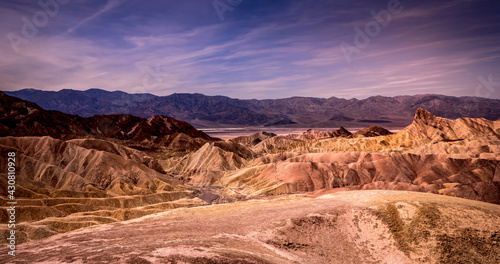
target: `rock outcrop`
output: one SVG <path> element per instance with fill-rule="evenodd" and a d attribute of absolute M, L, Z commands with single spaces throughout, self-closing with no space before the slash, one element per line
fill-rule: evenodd
<path fill-rule="evenodd" d="M 354 133 L 354 137 L 372 137 L 383 136 L 392 134 L 390 131 L 382 127 L 378 126 L 371 126 L 366 128 L 365 128 L 358 131 Z"/>
<path fill-rule="evenodd" d="M 256 133 L 252 135 L 248 136 L 242 136 L 230 139 L 227 141 L 234 142 L 247 146 L 251 147 L 254 146 L 267 139 L 277 136 L 276 134 L 263 131 L 262 132 Z"/>
<path fill-rule="evenodd" d="M 370 127 L 355 135 L 344 137 L 331 137 L 316 139 L 296 139 L 297 136 L 279 136 L 268 138 L 251 148 L 262 156 L 248 161 L 247 165 L 220 175 L 218 185 L 236 187 L 246 186 L 244 192 L 249 196 L 260 196 L 308 192 L 371 189 L 407 190 L 436 193 L 496 203 L 500 203 L 500 141 L 498 140 L 499 122 L 482 119 L 463 118 L 452 120 L 434 116 L 430 112 L 420 109 L 416 113 L 413 123 L 405 129 L 393 134 L 379 127 Z M 304 135 L 325 135 L 330 132 L 317 132 L 310 130 Z"/>
<path fill-rule="evenodd" d="M 289 135 L 289 137 L 305 141 L 323 139 L 337 137 L 348 137 L 352 135 L 353 134 L 343 127 L 339 129 L 334 131 L 322 131 L 310 129 L 303 133 L 304 134 L 296 135 Z"/>
<path fill-rule="evenodd" d="M 198 130 L 186 122 L 165 116 L 153 116 L 147 119 L 129 115 L 97 115 L 92 117 L 84 118 L 74 115 L 70 115 L 55 111 L 47 111 L 33 103 L 9 96 L 0 91 L 0 136 L 48 136 L 59 139 L 89 138 L 114 139 L 124 141 L 129 141 L 130 145 L 137 145 L 133 142 L 144 144 L 150 143 L 151 147 L 159 146 L 182 151 L 188 151 L 197 149 L 205 143 L 217 140 Z"/>
<path fill-rule="evenodd" d="M 179 207 L 200 205 L 205 203 L 193 198 L 198 194 L 193 190 L 189 190 L 170 174 L 165 173 L 156 160 L 142 152 L 113 143 L 100 140 L 70 140 L 66 142 L 46 136 L 47 137 L 0 137 L 0 154 L 7 158 L 7 152 L 15 152 L 16 176 L 16 187 L 15 191 L 17 238 L 18 243 L 42 238 L 56 234 L 94 225 L 126 220 Z M 2 171 L 0 179 L 0 222 L 6 223 L 8 216 L 6 212 L 8 197 L 7 178 Z M 0 159 L 0 168 L 5 171 L 7 159 Z M 3 225 L 0 229 L 0 234 L 6 234 L 10 231 Z"/>

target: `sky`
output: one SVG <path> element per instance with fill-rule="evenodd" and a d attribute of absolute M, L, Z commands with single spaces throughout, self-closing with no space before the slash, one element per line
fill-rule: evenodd
<path fill-rule="evenodd" d="M 455 96 L 475 96 L 500 99 L 500 1 L 466 0 L 441 1 L 381 0 L 350 1 L 346 0 L 151 0 L 147 1 L 129 0 L 3 0 L 0 4 L 0 90 L 11 91 L 29 88 L 51 91 L 66 89 L 83 90 L 98 88 L 110 91 L 120 90 L 130 93 L 149 93 L 162 96 L 174 93 L 200 93 L 208 95 L 221 95 L 243 99 L 272 99 L 296 96 L 354 98 L 363 99 L 375 95 L 389 96 L 423 94 L 441 94 Z"/>

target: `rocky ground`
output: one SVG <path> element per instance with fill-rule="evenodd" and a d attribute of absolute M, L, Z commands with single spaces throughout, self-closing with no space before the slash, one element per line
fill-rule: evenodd
<path fill-rule="evenodd" d="M 350 191 L 310 198 L 294 195 L 266 201 L 256 200 L 173 210 L 128 221 L 97 226 L 22 244 L 18 249 L 19 255 L 9 259 L 3 258 L 0 263 L 498 263 L 500 259 L 500 206 L 476 201 L 425 193 L 390 191 Z"/>
<path fill-rule="evenodd" d="M 500 122 L 477 118 L 449 119 L 438 117 L 423 109 L 417 110 L 412 123 L 395 134 L 375 125 L 352 134 L 344 128 L 332 131 L 309 130 L 303 134 L 279 135 L 264 132 L 223 140 L 212 138 L 184 122 L 159 115 L 147 119 L 123 115 L 83 118 L 45 110 L 32 103 L 0 94 L 0 133 L 0 154 L 5 158 L 9 152 L 16 152 L 16 239 L 19 255 L 13 258 L 1 258 L 0 263 L 498 263 L 500 214 Z M 8 238 L 7 187 L 7 159 L 0 159 L 0 235 Z M 90 128 L 79 134 L 71 133 L 86 121 Z M 10 136 L 11 128 L 23 132 L 22 136 Z M 95 120 L 108 120 L 101 124 Z"/>

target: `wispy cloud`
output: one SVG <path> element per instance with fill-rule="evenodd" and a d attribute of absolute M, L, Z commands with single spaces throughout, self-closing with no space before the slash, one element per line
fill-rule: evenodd
<path fill-rule="evenodd" d="M 449 1 L 442 4 L 433 1 L 405 2 L 405 9 L 348 65 L 338 45 L 342 42 L 353 42 L 355 35 L 354 26 L 362 27 L 371 20 L 370 10 L 381 10 L 385 6 L 369 1 L 361 3 L 313 1 L 243 2 L 222 24 L 210 3 L 205 6 L 198 1 L 188 0 L 182 2 L 150 1 L 148 5 L 116 0 L 110 0 L 104 5 L 98 1 L 89 1 L 94 4 L 83 7 L 83 2 L 65 5 L 52 24 L 43 29 L 37 37 L 24 46 L 21 53 L 4 52 L 0 61 L 0 90 L 14 90 L 31 87 L 48 90 L 97 88 L 135 92 L 147 92 L 163 95 L 180 92 L 226 95 L 241 98 L 279 98 L 297 96 L 364 98 L 375 95 L 392 95 L 422 93 L 440 93 L 452 95 L 473 95 L 479 76 L 500 76 L 500 34 L 493 26 L 495 13 L 484 13 L 488 8 L 488 1 L 462 2 L 444 10 Z M 21 12 L 10 6 L 0 8 L 0 22 L 9 25 L 9 21 L 19 23 L 21 17 L 41 9 L 32 6 Z M 9 42 L 0 42 L 0 50 L 10 50 Z M 0 28 L 0 35 L 5 35 L 11 28 Z M 65 31 L 72 34 L 55 34 Z M 101 31 L 91 31 L 97 26 Z M 86 17 L 75 21 L 75 17 Z"/>
<path fill-rule="evenodd" d="M 71 33 L 73 32 L 87 23 L 108 12 L 116 8 L 125 2 L 127 0 L 108 0 L 108 1 L 105 6 L 93 14 L 87 17 L 80 22 L 76 25 L 69 28 L 66 32 L 67 33 Z"/>

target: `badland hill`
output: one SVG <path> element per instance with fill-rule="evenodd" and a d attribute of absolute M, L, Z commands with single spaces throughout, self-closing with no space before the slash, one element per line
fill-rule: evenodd
<path fill-rule="evenodd" d="M 409 125 L 395 134 L 377 125 L 353 133 L 342 127 L 332 131 L 309 130 L 301 134 L 279 135 L 265 132 L 224 140 L 212 138 L 185 122 L 165 116 L 140 117 L 121 115 L 82 117 L 44 109 L 33 103 L 0 93 L 0 153 L 5 158 L 8 152 L 16 152 L 16 192 L 17 240 L 21 254 L 14 260 L 29 262 L 94 262 L 155 263 L 159 262 L 210 263 L 396 263 L 451 263 L 466 262 L 497 263 L 500 250 L 500 122 L 481 118 L 443 118 L 421 108 L 416 110 Z M 0 159 L 0 217 L 5 224 L 7 202 L 6 159 Z M 10 230 L 2 224 L 0 231 L 5 237 Z"/>

